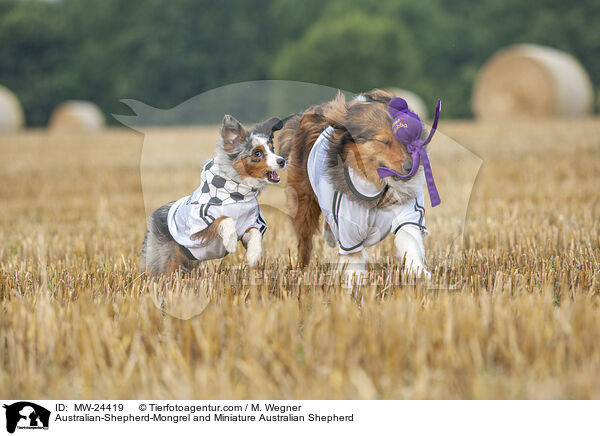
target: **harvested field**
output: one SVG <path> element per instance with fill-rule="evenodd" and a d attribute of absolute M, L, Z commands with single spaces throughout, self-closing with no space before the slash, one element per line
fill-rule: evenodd
<path fill-rule="evenodd" d="M 464 244 L 448 246 L 456 230 L 456 211 L 450 207 L 426 210 L 430 234 L 425 241 L 434 283 L 412 285 L 398 281 L 399 267 L 392 257 L 391 238 L 371 253 L 379 261 L 371 265 L 369 284 L 350 293 L 339 286 L 328 261 L 333 252 L 316 236 L 313 264 L 303 273 L 295 269 L 295 240 L 285 214 L 283 188 L 271 187 L 262 196 L 268 227 L 264 242 L 264 259 L 255 272 L 243 268 L 243 248 L 221 262 L 209 262 L 193 275 L 152 282 L 138 272 L 137 257 L 145 229 L 144 191 L 149 208 L 192 192 L 199 178 L 200 161 L 182 165 L 170 154 L 171 145 L 198 148 L 199 158 L 212 156 L 216 128 L 154 130 L 152 138 L 124 129 L 72 135 L 30 131 L 0 136 L 0 200 L 0 396 L 4 398 L 172 398 L 385 399 L 600 398 L 600 120 L 495 123 L 442 122 L 439 130 L 471 150 L 484 160 L 471 196 L 465 228 Z M 453 177 L 461 178 L 461 169 L 440 158 L 432 164 L 443 200 L 451 197 Z M 153 142 L 162 148 L 144 155 L 140 178 L 140 159 L 143 141 L 149 152 Z"/>

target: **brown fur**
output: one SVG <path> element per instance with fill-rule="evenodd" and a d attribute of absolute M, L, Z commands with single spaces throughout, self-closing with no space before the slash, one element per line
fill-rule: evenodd
<path fill-rule="evenodd" d="M 334 100 L 307 109 L 301 117 L 293 118 L 284 126 L 282 137 L 288 142 L 281 145 L 282 150 L 289 150 L 290 162 L 287 193 L 289 210 L 294 211 L 292 221 L 298 241 L 298 264 L 303 267 L 309 263 L 312 250 L 312 237 L 318 228 L 321 211 L 309 181 L 306 167 L 309 154 L 316 140 L 325 128 L 331 125 L 336 129 L 330 142 L 330 153 L 328 157 L 328 165 L 332 182 L 340 192 L 351 195 L 343 174 L 344 165 L 349 166 L 378 187 L 383 187 L 383 182 L 375 170 L 380 166 L 401 169 L 405 161 L 411 158 L 404 145 L 395 139 L 391 129 L 392 120 L 387 111 L 387 104 L 392 97 L 383 91 L 376 89 L 362 95 L 362 100 L 347 102 L 340 92 Z M 368 203 L 369 207 L 382 207 L 397 201 L 393 194 L 389 192 L 377 201 Z"/>
<path fill-rule="evenodd" d="M 173 251 L 173 255 L 169 261 L 166 269 L 165 274 L 170 275 L 174 273 L 181 268 L 184 272 L 188 272 L 195 268 L 198 265 L 199 261 L 195 261 L 188 259 L 188 258 L 181 249 L 181 245 L 174 243 Z"/>
<path fill-rule="evenodd" d="M 360 93 L 360 97 L 362 97 L 368 102 L 372 102 L 384 104 L 387 107 L 392 98 L 392 95 L 385 91 L 376 88 L 372 90 L 361 94 Z"/>
<path fill-rule="evenodd" d="M 249 231 L 253 229 L 256 229 L 259 230 L 255 227 L 249 227 L 249 228 L 245 230 L 244 235 L 241 239 L 242 243 L 245 248 L 248 248 L 248 241 L 246 238 L 247 235 Z"/>
<path fill-rule="evenodd" d="M 230 217 L 222 216 L 217 218 L 207 227 L 201 231 L 194 234 L 190 237 L 191 240 L 195 240 L 202 239 L 207 242 L 211 241 L 219 236 L 219 226 L 221 222 L 226 219 Z"/>
<path fill-rule="evenodd" d="M 256 178 L 263 178 L 270 169 L 266 161 L 266 154 L 263 146 L 259 145 L 254 148 L 249 156 L 241 159 L 233 163 L 233 166 L 240 175 L 253 177 Z M 261 158 L 254 157 L 254 153 L 259 150 L 262 154 Z"/>

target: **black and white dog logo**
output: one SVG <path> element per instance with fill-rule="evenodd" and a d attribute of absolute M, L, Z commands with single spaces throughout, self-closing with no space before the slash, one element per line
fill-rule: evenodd
<path fill-rule="evenodd" d="M 14 433 L 16 429 L 48 429 L 50 416 L 51 412 L 48 410 L 34 403 L 22 401 L 7 405 L 2 405 L 6 410 L 6 428 L 9 433 Z"/>

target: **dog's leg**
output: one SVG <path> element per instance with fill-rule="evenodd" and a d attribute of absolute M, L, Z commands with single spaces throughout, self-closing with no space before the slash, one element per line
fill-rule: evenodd
<path fill-rule="evenodd" d="M 170 258 L 165 266 L 165 274 L 170 275 L 178 271 L 184 274 L 190 272 L 198 265 L 199 261 L 195 261 L 188 259 L 178 244 L 172 244 L 172 253 Z"/>
<path fill-rule="evenodd" d="M 358 252 L 349 254 L 339 254 L 337 270 L 340 272 L 345 268 L 344 274 L 343 285 L 347 287 L 351 287 L 353 283 L 362 284 L 365 273 L 365 263 L 367 259 L 366 252 L 362 250 Z"/>
<path fill-rule="evenodd" d="M 178 268 L 179 264 L 176 259 L 177 245 L 168 230 L 167 219 L 168 213 L 172 203 L 168 203 L 156 209 L 148 220 L 148 228 L 144 240 L 141 253 L 141 269 L 151 276 L 156 276 L 173 272 Z"/>
<path fill-rule="evenodd" d="M 337 242 L 333 233 L 327 221 L 324 221 L 324 223 L 322 231 L 322 235 L 327 245 L 333 248 L 337 246 Z"/>
<path fill-rule="evenodd" d="M 313 236 L 318 228 L 320 214 L 320 210 L 317 203 L 317 210 L 310 210 L 311 208 L 307 207 L 305 211 L 299 212 L 297 217 L 293 222 L 298 240 L 298 262 L 299 266 L 303 267 L 309 264 L 313 247 Z"/>
<path fill-rule="evenodd" d="M 262 235 L 257 228 L 252 227 L 248 229 L 245 233 L 242 238 L 242 242 L 246 249 L 246 261 L 249 267 L 252 268 L 256 266 L 260 260 L 262 256 Z"/>
<path fill-rule="evenodd" d="M 226 217 L 219 222 L 217 230 L 218 234 L 221 238 L 225 248 L 228 253 L 233 253 L 237 250 L 238 238 L 236 230 L 235 222 L 231 217 Z"/>
<path fill-rule="evenodd" d="M 295 214 L 292 218 L 292 222 L 296 235 L 298 243 L 298 266 L 303 267 L 309 264 L 313 245 L 312 238 L 318 227 L 321 212 L 317 201 L 310 190 L 310 194 L 304 193 L 297 194 L 293 186 L 288 186 L 288 203 L 295 203 L 289 206 L 289 210 L 295 210 Z M 301 186 L 306 190 L 311 189 L 310 186 Z"/>
<path fill-rule="evenodd" d="M 166 266 L 165 273 L 165 275 L 169 276 L 173 274 L 178 270 L 181 265 L 181 263 L 174 257 L 168 261 L 168 262 Z"/>
<path fill-rule="evenodd" d="M 417 228 L 413 226 L 406 226 L 398 231 L 395 236 L 394 242 L 396 249 L 395 256 L 399 259 L 405 261 L 404 266 L 404 271 L 409 274 L 423 275 L 426 279 L 430 279 L 430 274 L 425 265 L 425 253 L 421 231 Z"/>

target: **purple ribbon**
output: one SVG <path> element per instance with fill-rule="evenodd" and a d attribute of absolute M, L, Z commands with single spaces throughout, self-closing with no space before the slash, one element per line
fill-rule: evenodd
<path fill-rule="evenodd" d="M 437 99 L 435 118 L 429 135 L 425 141 L 420 140 L 423 128 L 423 124 L 417 114 L 409 110 L 406 101 L 401 98 L 394 98 L 389 102 L 388 111 L 393 118 L 392 129 L 395 136 L 399 141 L 406 145 L 407 150 L 412 156 L 413 161 L 411 171 L 407 174 L 401 174 L 392 169 L 385 167 L 378 167 L 377 172 L 381 178 L 392 176 L 396 176 L 402 178 L 409 178 L 415 175 L 422 160 L 431 203 L 432 207 L 438 206 L 441 202 L 433 176 L 429 159 L 424 147 L 430 142 L 437 128 L 441 106 L 441 100 Z"/>

